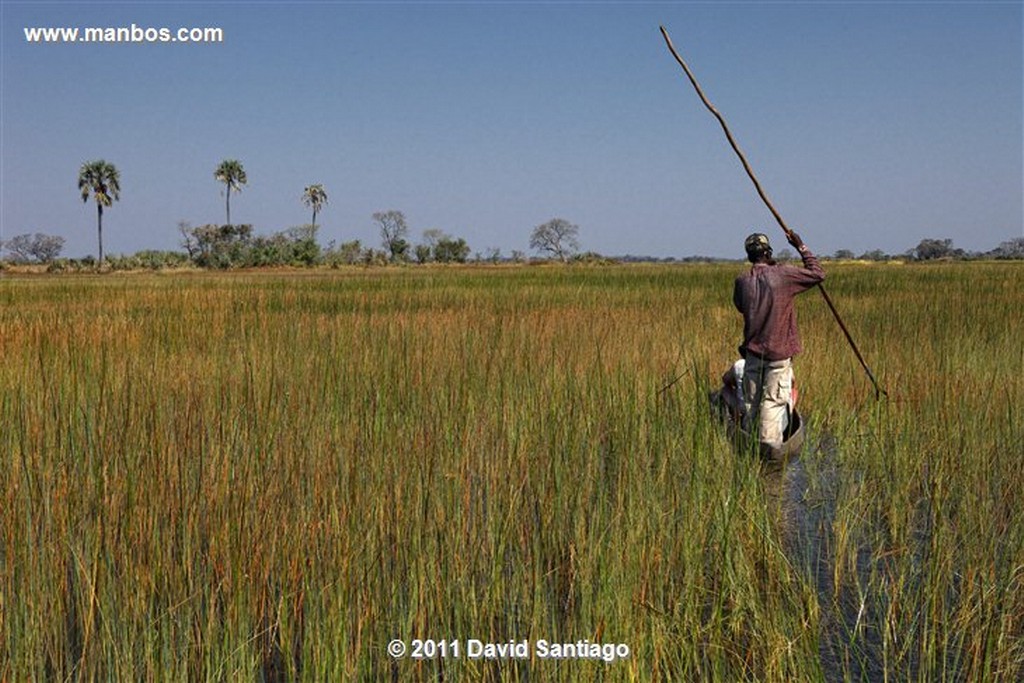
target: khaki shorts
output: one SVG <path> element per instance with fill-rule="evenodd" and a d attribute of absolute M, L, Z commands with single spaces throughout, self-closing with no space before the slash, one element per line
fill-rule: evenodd
<path fill-rule="evenodd" d="M 752 356 L 746 361 L 743 376 L 743 390 L 745 414 L 744 425 L 749 432 L 757 433 L 760 441 L 776 448 L 782 444 L 784 432 L 789 422 L 789 414 L 792 407 L 792 392 L 793 382 L 792 359 L 785 359 L 777 361 L 765 361 Z M 756 419 L 758 427 L 756 431 L 751 427 Z"/>

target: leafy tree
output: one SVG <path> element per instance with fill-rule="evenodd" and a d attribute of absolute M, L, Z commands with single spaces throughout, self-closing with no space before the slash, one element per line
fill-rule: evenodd
<path fill-rule="evenodd" d="M 993 257 L 999 259 L 1024 259 L 1024 237 L 1020 237 L 1002 243 L 994 250 L 989 254 Z"/>
<path fill-rule="evenodd" d="M 378 224 L 384 248 L 389 252 L 391 261 L 403 260 L 410 246 L 404 237 L 408 234 L 408 228 L 404 214 L 400 211 L 394 210 L 384 212 L 377 212 L 372 215 L 373 220 Z"/>
<path fill-rule="evenodd" d="M 417 263 L 424 264 L 430 261 L 432 253 L 432 250 L 430 246 L 426 244 L 417 244 L 414 249 L 414 253 Z"/>
<path fill-rule="evenodd" d="M 343 242 L 335 248 L 333 241 L 327 252 L 323 255 L 323 259 L 333 267 L 340 265 L 354 265 L 361 262 L 363 258 L 363 252 L 361 243 L 358 239 L 353 241 Z"/>
<path fill-rule="evenodd" d="M 854 252 L 848 249 L 839 249 L 834 253 L 833 258 L 837 260 L 850 260 L 855 258 Z"/>
<path fill-rule="evenodd" d="M 315 230 L 309 225 L 292 227 L 285 231 L 274 233 L 268 237 L 260 236 L 253 238 L 241 255 L 241 261 L 238 265 L 253 267 L 280 266 L 284 265 L 299 266 L 311 266 L 316 264 L 320 257 L 320 249 L 315 239 Z"/>
<path fill-rule="evenodd" d="M 181 226 L 184 239 L 183 244 L 191 259 L 197 266 L 211 268 L 228 268 L 242 265 L 246 258 L 253 240 L 251 225 L 217 225 L 210 224 L 193 228 L 186 225 Z"/>
<path fill-rule="evenodd" d="M 303 203 L 308 207 L 312 208 L 312 225 L 315 229 L 317 215 L 322 207 L 328 203 L 327 195 L 322 184 L 315 184 L 306 187 L 303 194 L 302 199 Z"/>
<path fill-rule="evenodd" d="M 541 252 L 546 252 L 557 258 L 564 263 L 574 253 L 579 249 L 578 235 L 579 229 L 577 225 L 573 224 L 562 218 L 555 218 L 534 228 L 530 240 L 530 247 Z"/>
<path fill-rule="evenodd" d="M 437 260 L 436 256 L 438 243 L 442 240 L 448 239 L 448 235 L 439 229 L 433 228 L 423 231 L 423 242 L 414 248 L 414 254 L 417 261 L 422 264 L 433 260 Z"/>
<path fill-rule="evenodd" d="M 0 243 L 13 257 L 15 261 L 22 262 L 34 261 L 38 263 L 49 263 L 58 257 L 63 248 L 65 241 L 63 237 L 47 235 L 38 232 L 33 235 L 25 234 L 16 236 L 7 241 Z"/>
<path fill-rule="evenodd" d="M 437 243 L 434 248 L 434 259 L 440 263 L 465 263 L 469 257 L 470 247 L 463 238 L 452 238 L 448 236 L 443 236 Z"/>
<path fill-rule="evenodd" d="M 423 232 L 424 243 L 415 247 L 415 254 L 418 261 L 422 263 L 432 260 L 439 263 L 465 263 L 469 256 L 470 248 L 463 238 L 455 238 L 438 229 L 428 229 Z"/>
<path fill-rule="evenodd" d="M 233 189 L 236 193 L 241 192 L 242 186 L 247 185 L 247 177 L 241 163 L 238 160 L 231 159 L 222 161 L 215 171 L 214 176 L 216 180 L 225 183 L 226 187 L 226 225 L 231 225 L 230 216 L 230 196 Z"/>
<path fill-rule="evenodd" d="M 98 265 L 102 266 L 103 260 L 102 227 L 103 209 L 111 206 L 113 202 L 119 200 L 120 191 L 119 178 L 119 173 L 114 165 L 104 160 L 98 160 L 84 163 L 80 168 L 78 180 L 78 187 L 81 192 L 82 200 L 86 203 L 91 193 L 95 200 L 97 207 L 98 259 Z"/>
<path fill-rule="evenodd" d="M 362 254 L 362 262 L 368 266 L 377 266 L 386 265 L 388 262 L 388 255 L 383 251 L 379 251 L 368 247 Z"/>
<path fill-rule="evenodd" d="M 429 247 L 432 252 L 439 241 L 444 238 L 448 237 L 442 230 L 434 228 L 430 229 L 424 230 L 423 235 L 424 244 Z"/>
<path fill-rule="evenodd" d="M 183 223 L 180 227 L 184 239 L 183 244 L 192 262 L 197 266 L 211 268 L 256 267 L 290 265 L 297 266 L 312 266 L 321 261 L 321 249 L 316 240 L 316 229 L 311 225 L 296 226 L 269 236 L 253 236 L 251 225 L 207 225 L 193 228 Z"/>
<path fill-rule="evenodd" d="M 965 255 L 963 250 L 953 248 L 951 239 L 933 239 L 927 238 L 920 241 L 918 245 L 912 251 L 913 257 L 917 260 L 924 261 L 945 258 L 961 258 Z"/>
<path fill-rule="evenodd" d="M 398 238 L 391 241 L 388 246 L 390 253 L 390 262 L 404 262 L 408 260 L 408 257 L 411 246 L 409 242 L 403 238 Z"/>
<path fill-rule="evenodd" d="M 316 239 L 317 229 L 315 225 L 304 225 L 294 227 L 280 234 L 287 247 L 285 254 L 286 262 L 295 265 L 313 266 L 321 259 L 321 249 Z"/>

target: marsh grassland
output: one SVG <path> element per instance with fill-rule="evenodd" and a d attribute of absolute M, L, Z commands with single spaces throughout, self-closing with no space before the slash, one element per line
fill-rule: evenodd
<path fill-rule="evenodd" d="M 1018 681 L 1024 674 L 1024 269 L 1015 263 L 932 266 L 829 266 L 829 290 L 891 398 L 878 402 L 820 297 L 811 291 L 798 304 L 805 346 L 796 368 L 811 432 L 804 458 L 786 473 L 765 473 L 754 459 L 736 453 L 708 415 L 705 394 L 736 353 L 740 321 L 729 300 L 738 265 L 361 269 L 313 272 L 0 278 L 0 681 L 504 680 Z M 388 641 L 413 639 L 625 643 L 631 655 L 618 661 L 515 659 L 392 659 Z"/>

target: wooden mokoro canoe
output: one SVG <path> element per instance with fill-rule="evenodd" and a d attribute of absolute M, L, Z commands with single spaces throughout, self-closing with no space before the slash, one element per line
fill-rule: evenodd
<path fill-rule="evenodd" d="M 805 421 L 799 412 L 794 408 L 790 414 L 790 422 L 784 434 L 784 442 L 776 447 L 765 443 L 758 443 L 758 450 L 763 460 L 775 464 L 783 464 L 793 457 L 798 455 L 803 445 L 805 436 Z M 721 391 L 716 391 L 709 394 L 714 413 L 726 426 L 728 434 L 739 450 L 746 450 L 750 447 L 753 436 L 742 428 L 742 423 L 738 420 L 736 411 L 729 406 Z"/>

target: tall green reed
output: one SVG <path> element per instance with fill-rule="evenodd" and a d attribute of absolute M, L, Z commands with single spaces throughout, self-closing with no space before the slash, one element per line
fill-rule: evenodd
<path fill-rule="evenodd" d="M 824 538 L 832 561 L 829 591 L 785 543 L 786 533 L 758 462 L 737 455 L 708 416 L 705 394 L 734 353 L 739 321 L 728 300 L 735 267 L 637 267 L 360 270 L 306 274 L 247 274 L 3 280 L 0 446 L 4 449 L 3 602 L 6 677 L 316 680 L 543 678 L 812 680 L 866 670 L 857 657 L 896 677 L 1009 676 L 1020 668 L 1020 479 L 1006 450 L 1019 447 L 1020 379 L 994 375 L 1014 361 L 1014 325 L 994 314 L 957 328 L 953 312 L 973 314 L 982 299 L 1019 304 L 1020 272 L 1008 266 L 963 270 L 836 269 L 831 289 L 897 398 L 874 406 L 824 311 L 809 295 L 800 301 L 806 351 L 797 371 L 813 430 L 834 437 L 834 449 L 805 454 L 807 471 L 836 471 Z M 393 660 L 385 650 L 390 639 L 447 639 L 628 642 L 632 657 L 622 662 L 550 661 Z M 937 314 L 933 278 L 970 282 Z M 851 601 L 866 605 L 858 621 L 846 606 Z M 828 648 L 846 649 L 847 659 L 822 656 Z M 981 532 L 998 528 L 999 543 Z"/>

